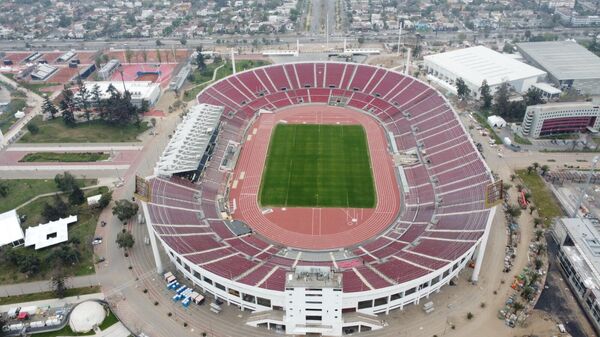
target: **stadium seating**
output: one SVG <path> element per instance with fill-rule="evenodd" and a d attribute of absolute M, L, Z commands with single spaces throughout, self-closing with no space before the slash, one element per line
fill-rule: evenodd
<path fill-rule="evenodd" d="M 328 103 L 331 97 L 346 97 L 348 107 L 362 110 L 378 118 L 395 139 L 396 144 L 401 151 L 419 150 L 426 161 L 402 167 L 409 190 L 404 191 L 404 209 L 389 230 L 356 247 L 349 247 L 345 250 L 352 263 L 340 268 L 344 276 L 344 292 L 358 292 L 381 288 L 412 280 L 449 264 L 470 249 L 482 237 L 490 212 L 484 208 L 484 189 L 491 179 L 488 171 L 450 106 L 435 90 L 414 78 L 382 68 L 358 64 L 306 62 L 302 63 L 269 66 L 245 71 L 218 82 L 198 95 L 198 101 L 225 107 L 222 126 L 214 158 L 221 158 L 228 141 L 243 142 L 246 136 L 244 130 L 259 109 L 273 110 L 301 103 Z M 287 248 L 268 241 L 256 233 L 237 236 L 221 218 L 216 196 L 225 194 L 227 176 L 214 164 L 208 166 L 200 183 L 194 184 L 179 178 L 168 179 L 157 177 L 151 179 L 152 196 L 148 206 L 149 221 L 163 242 L 191 262 L 213 273 L 242 283 L 267 289 L 282 291 L 285 284 L 285 273 L 297 265 L 316 265 L 335 266 L 334 261 L 316 261 L 286 258 L 282 252 Z"/>

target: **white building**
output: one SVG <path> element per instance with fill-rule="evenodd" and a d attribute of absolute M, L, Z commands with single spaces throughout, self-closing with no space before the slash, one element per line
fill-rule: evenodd
<path fill-rule="evenodd" d="M 578 218 L 562 218 L 556 224 L 552 234 L 560 246 L 558 252 L 558 262 L 565 277 L 574 294 L 595 328 L 596 332 L 600 334 L 600 220 L 596 219 Z"/>
<path fill-rule="evenodd" d="M 7 212 L 0 214 L 0 231 L 3 235 L 0 235 L 0 247 L 7 245 L 18 246 L 23 244 L 24 240 L 24 235 L 23 231 L 21 227 L 20 220 L 16 210 L 12 210 Z"/>
<path fill-rule="evenodd" d="M 94 86 L 98 86 L 100 94 L 100 100 L 110 98 L 110 94 L 108 91 L 109 86 L 113 86 L 119 93 L 124 93 L 125 89 L 132 94 L 132 103 L 139 107 L 145 99 L 151 107 L 158 101 L 161 94 L 160 85 L 149 81 L 87 81 L 83 83 L 88 92 L 93 92 Z"/>
<path fill-rule="evenodd" d="M 41 224 L 37 226 L 27 228 L 25 234 L 25 246 L 34 246 L 36 250 L 40 249 L 68 241 L 68 225 L 77 221 L 77 215 L 73 215 L 66 218 L 61 218 L 55 221 L 51 221 L 45 224 Z"/>
<path fill-rule="evenodd" d="M 530 86 L 546 76 L 545 72 L 485 47 L 477 46 L 443 53 L 425 56 L 424 63 L 429 78 L 455 92 L 455 84 L 457 79 L 462 78 L 474 96 L 478 97 L 482 83 L 485 79 L 493 92 L 504 82 L 508 82 L 516 91 L 522 93 L 528 90 Z"/>
<path fill-rule="evenodd" d="M 547 135 L 576 132 L 584 132 L 589 128 L 597 130 L 600 126 L 600 103 L 596 102 L 569 102 L 565 103 L 551 103 L 538 105 L 528 106 L 523 120 L 521 132 L 525 136 L 536 138 Z"/>
<path fill-rule="evenodd" d="M 495 127 L 501 128 L 505 127 L 507 123 L 506 122 L 502 117 L 495 115 L 491 115 L 487 117 L 487 122 L 490 126 Z"/>

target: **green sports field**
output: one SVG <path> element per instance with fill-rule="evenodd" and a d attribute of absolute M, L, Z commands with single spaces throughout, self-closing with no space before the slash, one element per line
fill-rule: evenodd
<path fill-rule="evenodd" d="M 280 124 L 275 127 L 270 143 L 260 190 L 260 202 L 263 206 L 308 207 L 331 207 L 374 208 L 376 201 L 374 185 L 365 131 L 361 125 L 320 125 L 298 124 Z"/>

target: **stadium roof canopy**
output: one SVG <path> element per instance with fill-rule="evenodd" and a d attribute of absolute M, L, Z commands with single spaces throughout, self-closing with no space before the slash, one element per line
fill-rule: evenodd
<path fill-rule="evenodd" d="M 425 56 L 424 59 L 438 66 L 454 73 L 457 78 L 461 78 L 465 81 L 477 86 L 480 86 L 484 79 L 487 81 L 488 85 L 493 86 L 498 85 L 505 81 L 510 82 L 522 79 L 534 77 L 545 76 L 545 72 L 497 52 L 483 46 L 475 46 L 477 47 L 466 48 L 443 53 Z"/>
<path fill-rule="evenodd" d="M 571 41 L 549 41 L 545 42 L 538 42 L 518 43 L 517 47 L 524 55 L 532 60 L 558 80 L 581 79 L 593 79 L 600 78 L 600 58 L 582 46 L 575 42 Z"/>
<path fill-rule="evenodd" d="M 15 209 L 7 212 L 0 214 L 0 232 L 2 233 L 0 236 L 0 247 L 10 244 L 14 244 L 24 239 L 24 235 L 20 223 L 19 217 Z"/>
<path fill-rule="evenodd" d="M 175 132 L 156 165 L 155 170 L 155 175 L 164 175 L 168 176 L 178 173 L 193 171 L 197 169 L 202 158 L 210 142 L 214 130 L 218 125 L 224 107 L 207 104 L 200 104 L 193 107 L 178 126 Z"/>
<path fill-rule="evenodd" d="M 36 250 L 64 242 L 68 240 L 68 224 L 73 223 L 77 221 L 77 215 L 73 215 L 66 218 L 63 218 L 33 227 L 26 228 L 25 242 L 25 246 L 35 245 Z"/>

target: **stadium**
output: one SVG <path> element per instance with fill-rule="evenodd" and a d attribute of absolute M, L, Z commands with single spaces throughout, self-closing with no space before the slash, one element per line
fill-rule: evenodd
<path fill-rule="evenodd" d="M 494 211 L 486 197 L 494 178 L 449 103 L 437 90 L 412 77 L 380 67 L 341 62 L 304 62 L 270 65 L 233 74 L 204 89 L 197 97 L 198 104 L 185 116 L 157 164 L 154 175 L 136 183 L 159 272 L 162 268 L 157 247 L 162 245 L 172 263 L 196 287 L 230 305 L 253 312 L 245 323 L 298 335 L 310 333 L 333 335 L 384 328 L 385 323 L 376 316 L 423 300 L 449 283 L 464 267 L 473 266 L 472 281 L 477 280 Z"/>

